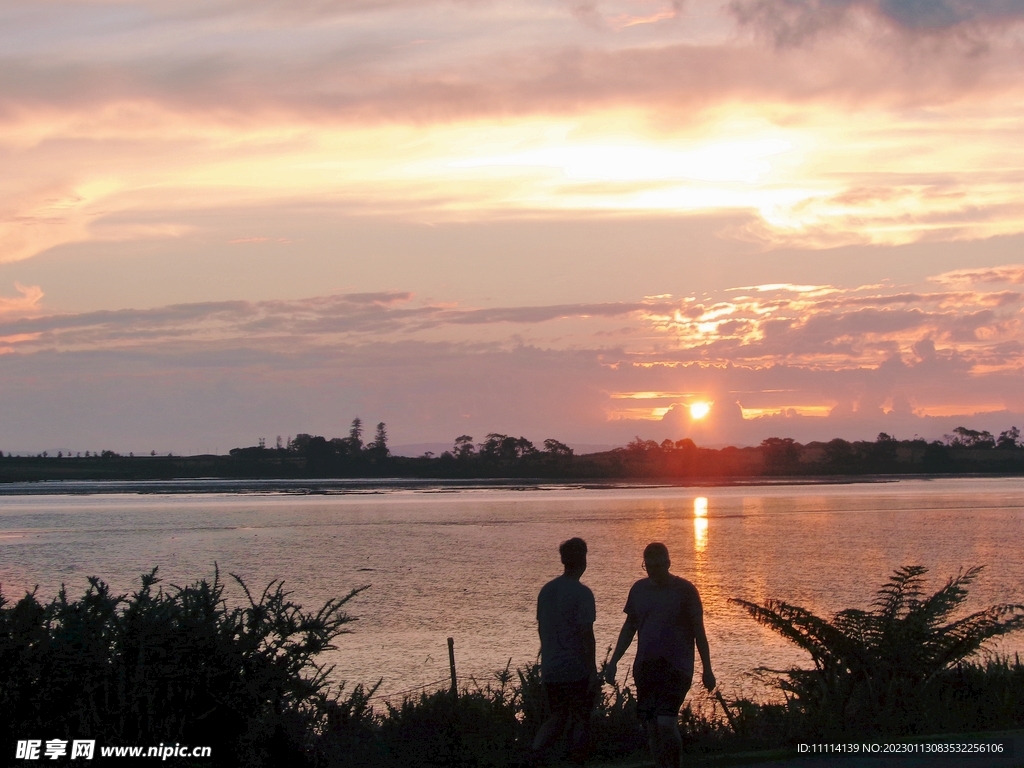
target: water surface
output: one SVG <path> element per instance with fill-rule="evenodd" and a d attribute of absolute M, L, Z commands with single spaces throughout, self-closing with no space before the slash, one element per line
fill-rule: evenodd
<path fill-rule="evenodd" d="M 122 592 L 137 586 L 139 574 L 156 566 L 166 582 L 179 584 L 212 575 L 214 566 L 243 576 L 252 589 L 282 578 L 297 600 L 310 608 L 367 583 L 370 587 L 350 603 L 353 632 L 340 638 L 330 660 L 337 665 L 336 678 L 355 683 L 384 679 L 380 692 L 389 694 L 448 678 L 446 637 L 454 636 L 459 676 L 485 678 L 512 659 L 513 666 L 534 659 L 538 649 L 534 614 L 537 589 L 560 572 L 556 545 L 570 536 L 583 536 L 590 546 L 590 566 L 583 579 L 596 593 L 598 654 L 616 640 L 627 590 L 642 576 L 641 551 L 655 539 L 668 544 L 675 572 L 693 581 L 703 597 L 714 665 L 727 695 L 758 690 L 746 673 L 758 666 L 780 667 L 807 661 L 802 654 L 757 625 L 727 599 L 779 597 L 827 614 L 849 606 L 867 607 L 876 588 L 901 564 L 925 564 L 936 588 L 958 569 L 980 564 L 988 567 L 972 590 L 972 606 L 1024 601 L 1024 479 L 954 479 L 838 485 L 603 488 L 527 486 L 520 489 L 458 486 L 445 488 L 401 484 L 335 495 L 270 492 L 188 492 L 203 485 L 175 487 L 175 493 L 105 493 L 103 484 L 85 484 L 91 495 L 44 493 L 50 486 L 33 485 L 34 495 L 0 495 L 0 585 L 9 599 L 38 584 L 40 597 L 50 597 L 63 582 L 75 594 L 84 590 L 87 576 L 98 575 Z M 1024 636 L 1002 643 L 1002 651 L 1024 650 Z"/>

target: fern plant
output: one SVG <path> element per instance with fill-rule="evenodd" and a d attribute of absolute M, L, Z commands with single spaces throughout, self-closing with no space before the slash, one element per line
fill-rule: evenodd
<path fill-rule="evenodd" d="M 745 609 L 759 623 L 770 628 L 809 653 L 815 669 L 765 670 L 782 675 L 776 680 L 792 708 L 803 714 L 814 731 L 914 732 L 928 729 L 928 715 L 919 706 L 926 688 L 945 670 L 978 652 L 989 639 L 1024 628 L 1024 604 L 1000 604 L 957 618 L 953 618 L 968 597 L 968 588 L 983 570 L 980 566 L 961 571 L 933 594 L 924 596 L 925 567 L 917 565 L 900 567 L 878 591 L 869 610 L 845 609 L 826 620 L 803 608 L 774 598 L 761 605 L 741 599 L 731 600 Z"/>

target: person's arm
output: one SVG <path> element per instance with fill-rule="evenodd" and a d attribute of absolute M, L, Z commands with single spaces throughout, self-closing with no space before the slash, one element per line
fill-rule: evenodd
<path fill-rule="evenodd" d="M 612 656 L 605 669 L 605 679 L 610 683 L 614 683 L 617 670 L 617 663 L 625 653 L 632 641 L 636 633 L 637 629 L 635 618 L 628 613 L 619 634 L 616 646 L 613 652 Z"/>
<path fill-rule="evenodd" d="M 696 647 L 701 659 L 703 673 L 702 676 L 702 682 L 705 688 L 710 692 L 716 687 L 716 680 L 712 670 L 709 647 L 703 620 L 702 612 L 695 617 L 694 626 Z"/>

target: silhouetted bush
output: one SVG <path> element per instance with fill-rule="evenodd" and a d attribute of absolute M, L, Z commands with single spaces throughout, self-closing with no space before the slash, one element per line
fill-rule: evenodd
<path fill-rule="evenodd" d="M 281 582 L 273 582 L 256 599 L 236 576 L 249 604 L 230 609 L 219 576 L 184 587 L 161 588 L 154 568 L 134 594 L 115 596 L 104 582 L 92 577 L 83 597 L 70 601 L 64 589 L 49 604 L 41 604 L 33 592 L 11 606 L 0 594 L 0 727 L 6 749 L 17 739 L 96 739 L 99 744 L 126 745 L 186 744 L 212 747 L 214 765 L 252 765 L 303 764 L 311 724 L 320 713 L 328 671 L 314 661 L 351 619 L 341 608 L 359 589 L 308 614 L 288 599 Z"/>
<path fill-rule="evenodd" d="M 934 732 L 944 721 L 949 727 L 982 726 L 985 721 L 969 715 L 972 708 L 989 708 L 987 688 L 1008 692 L 1021 673 L 1020 664 L 996 663 L 983 668 L 961 664 L 992 638 L 1024 628 L 1024 605 L 999 604 L 957 619 L 950 618 L 967 599 L 967 588 L 981 571 L 977 566 L 950 578 L 943 587 L 930 596 L 923 597 L 924 566 L 901 567 L 877 593 L 871 610 L 845 609 L 826 620 L 801 607 L 778 600 L 768 600 L 762 605 L 734 599 L 758 621 L 810 653 L 815 669 L 788 669 L 775 680 L 786 697 L 792 713 L 804 721 L 804 729 L 819 735 L 845 732 L 870 733 Z M 999 722 L 1012 726 L 1014 712 L 1020 716 L 1020 693 Z M 954 706 L 955 716 L 939 717 L 945 702 Z M 965 683 L 969 678 L 975 684 L 973 693 Z"/>
<path fill-rule="evenodd" d="M 945 671 L 923 692 L 921 704 L 922 711 L 930 726 L 937 732 L 959 732 L 1015 729 L 1024 724 L 1024 665 L 1016 655 L 1012 660 L 1005 658 L 993 658 L 981 663 L 962 663 Z"/>

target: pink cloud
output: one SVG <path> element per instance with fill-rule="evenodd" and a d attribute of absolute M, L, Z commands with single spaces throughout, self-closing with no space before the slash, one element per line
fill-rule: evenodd
<path fill-rule="evenodd" d="M 8 297 L 0 296 L 0 323 L 5 318 L 36 314 L 41 312 L 40 303 L 44 295 L 42 290 L 38 285 L 26 286 L 15 283 L 15 288 L 21 296 L 15 297 Z"/>
<path fill-rule="evenodd" d="M 108 104 L 124 111 L 132 105 L 156 106 L 189 119 L 201 114 L 238 126 L 240 119 L 291 123 L 298 114 L 311 121 L 394 119 L 401 116 L 443 122 L 455 116 L 506 115 L 510 113 L 575 113 L 581 108 L 629 104 L 661 109 L 685 103 L 685 114 L 746 98 L 802 103 L 934 103 L 1019 90 L 1020 49 L 991 32 L 986 55 L 952 46 L 934 50 L 909 50 L 906 43 L 862 34 L 831 41 L 827 52 L 799 49 L 780 51 L 730 36 L 692 42 L 684 24 L 656 25 L 670 30 L 654 40 L 633 41 L 618 35 L 577 38 L 548 13 L 525 17 L 507 33 L 496 30 L 501 17 L 488 4 L 476 4 L 454 31 L 441 3 L 347 3 L 255 4 L 255 9 L 238 3 L 186 4 L 171 14 L 151 9 L 137 16 L 115 14 L 107 4 L 54 3 L 71 19 L 77 13 L 108 14 L 108 25 L 84 40 L 23 3 L 24 13 L 9 20 L 13 34 L 39 41 L 38 47 L 12 47 L 0 75 L 0 116 L 21 119 L 36 112 L 95 110 Z M 883 16 L 892 3 L 760 0 L 732 5 L 742 20 L 795 17 L 819 20 L 854 7 L 875 9 Z M 389 45 L 345 45 L 322 33 L 324 18 L 357 18 Z M 680 4 L 674 3 L 647 12 L 616 14 L 615 25 L 640 24 L 677 16 Z M 430 56 L 405 31 L 410 6 L 420 9 L 420 32 L 438 32 Z M 569 1 L 569 11 L 593 27 L 607 24 L 600 4 L 592 0 Z M 957 3 L 965 20 L 1002 18 L 995 4 Z M 268 48 L 260 43 L 268 13 L 293 42 Z M 181 45 L 228 23 L 231 34 L 217 34 L 218 45 Z M 1006 5 L 1005 18 L 1020 19 L 1022 13 Z M 127 33 L 141 41 L 135 46 L 124 44 Z M 94 55 L 102 45 L 118 55 Z"/>
<path fill-rule="evenodd" d="M 945 35 L 953 33 L 981 35 L 995 28 L 1017 25 L 1024 21 L 1024 6 L 1014 0 L 930 0 L 924 3 L 913 0 L 733 0 L 729 7 L 741 23 L 754 26 L 768 34 L 780 45 L 798 45 L 827 30 L 856 28 L 859 16 L 868 18 L 884 27 L 909 35 Z"/>
<path fill-rule="evenodd" d="M 291 239 L 278 237 L 279 238 L 274 238 L 262 236 L 254 236 L 250 237 L 237 238 L 226 241 L 230 244 L 249 244 L 272 243 L 287 244 L 292 242 Z"/>
<path fill-rule="evenodd" d="M 938 283 L 953 285 L 968 285 L 990 283 L 1024 284 L 1024 264 L 1010 264 L 1005 266 L 979 269 L 961 269 L 950 271 L 928 279 Z"/>

